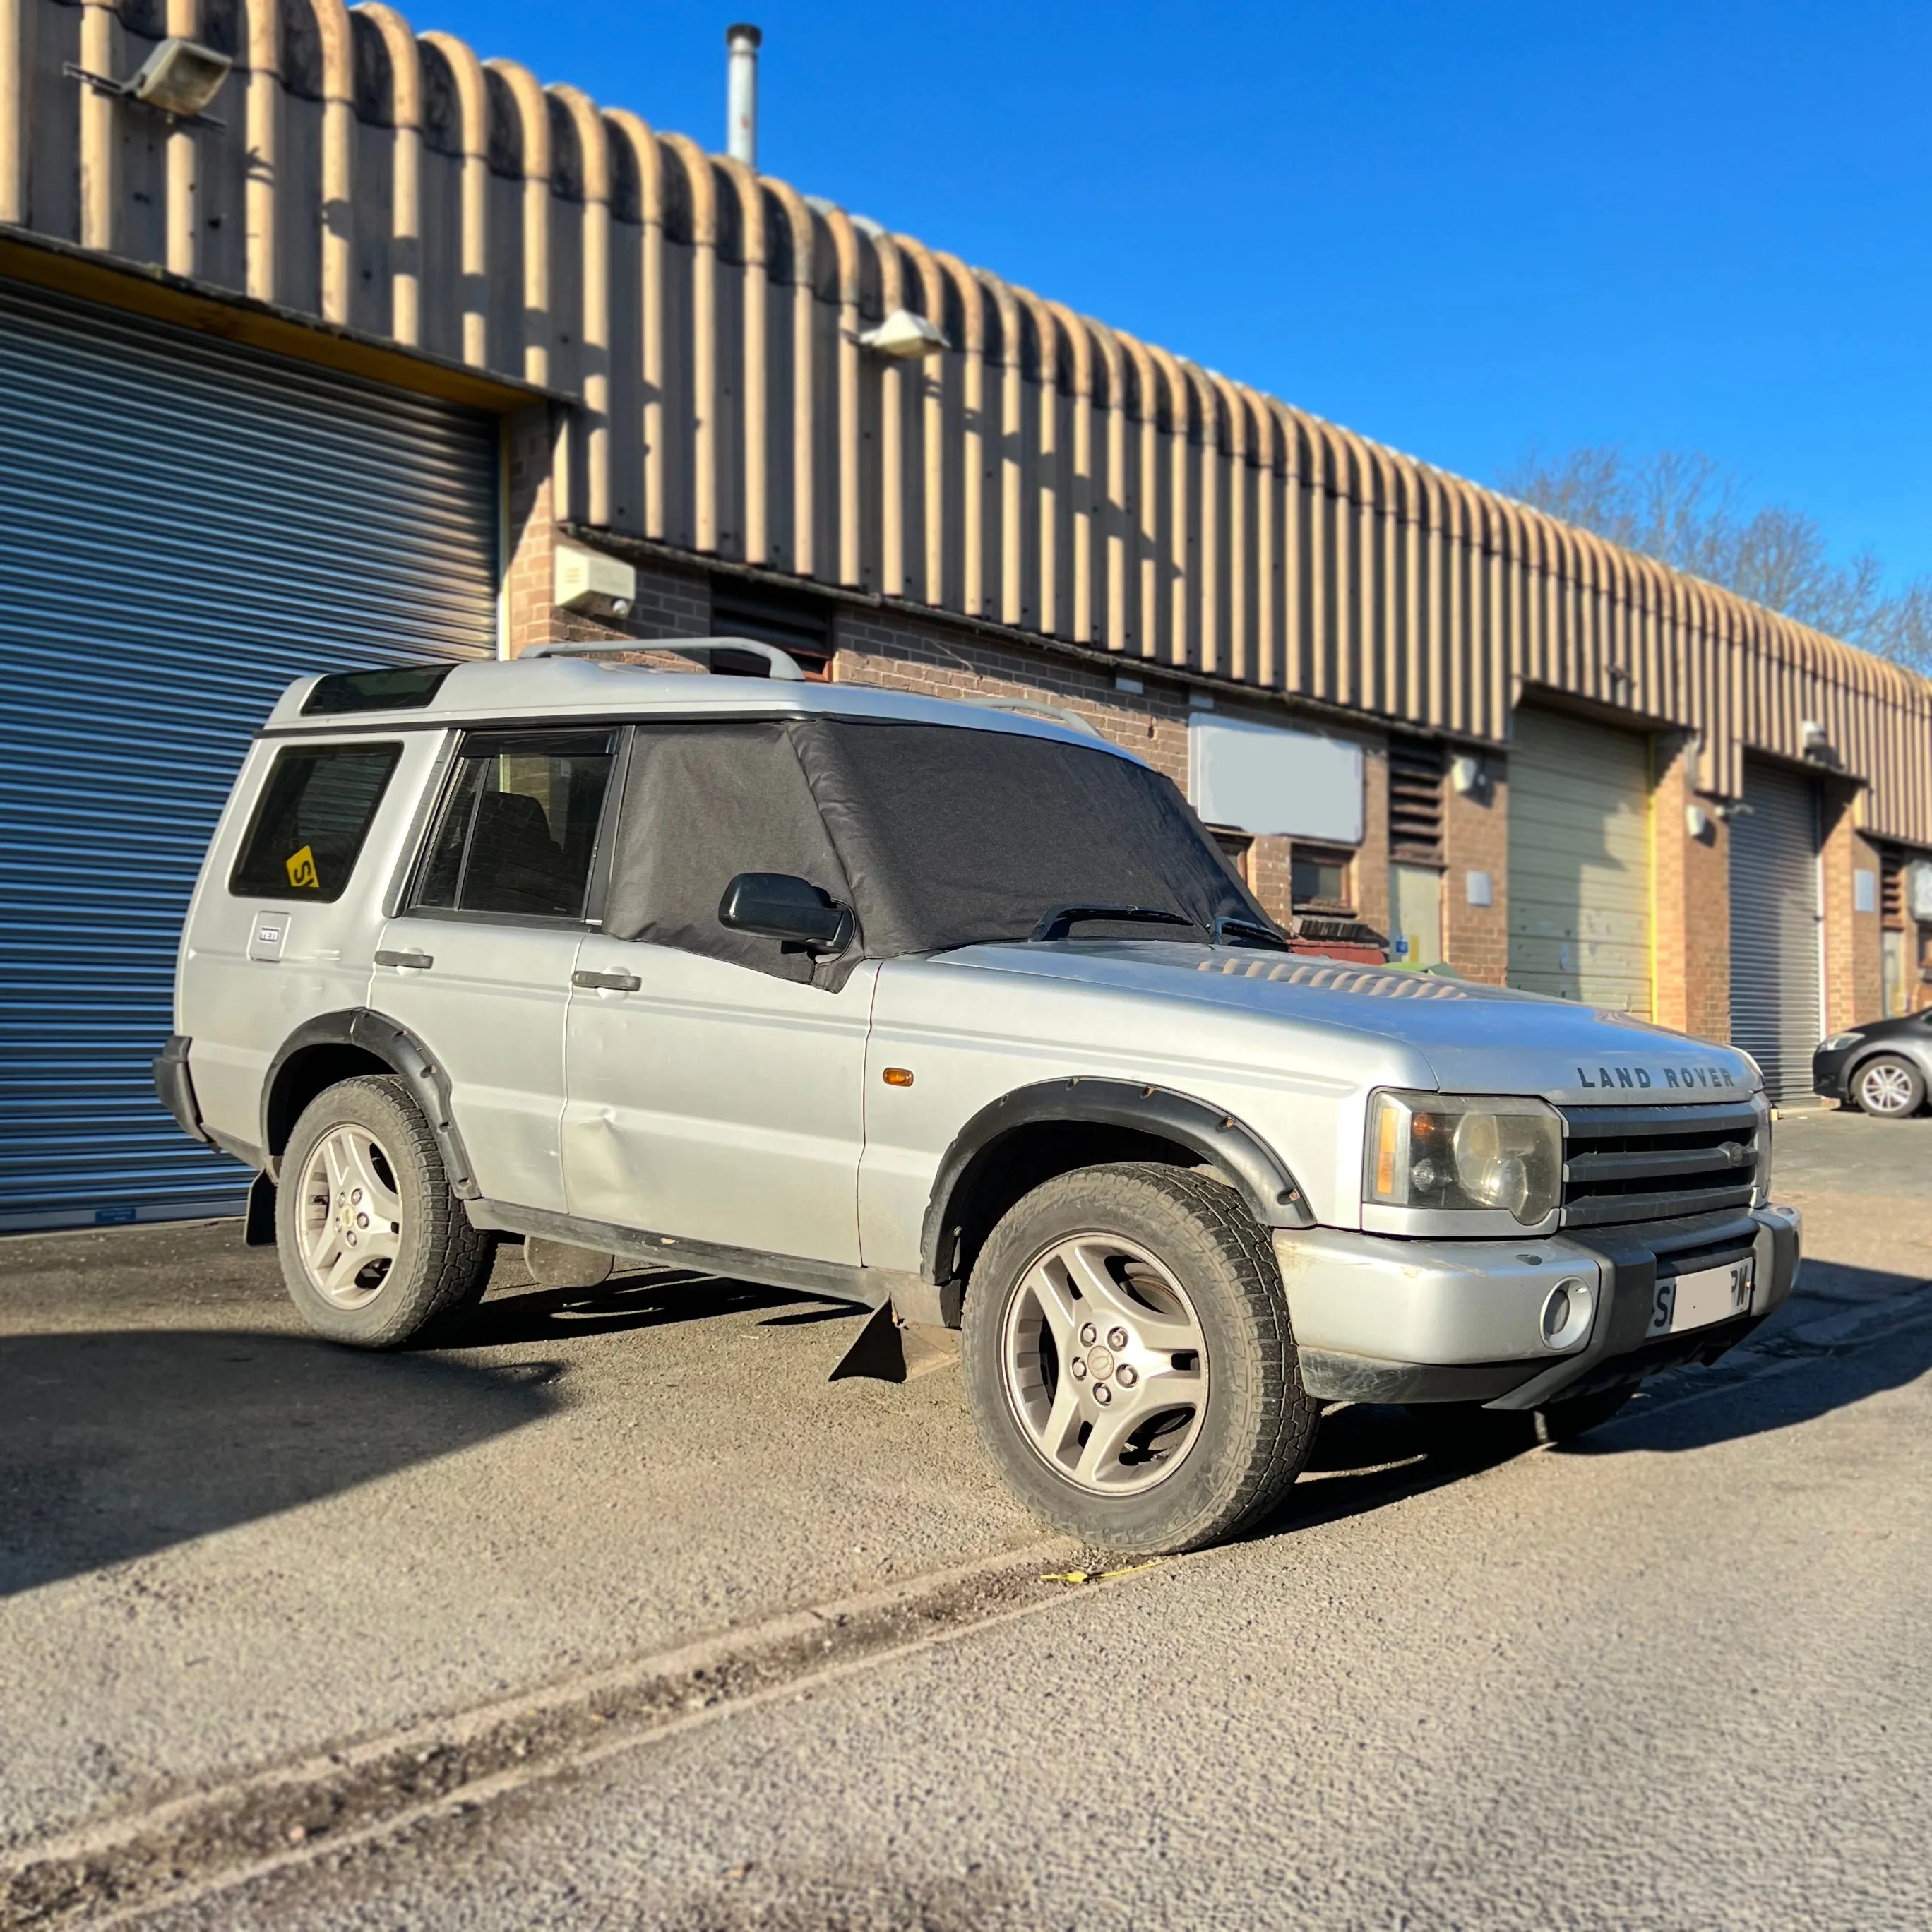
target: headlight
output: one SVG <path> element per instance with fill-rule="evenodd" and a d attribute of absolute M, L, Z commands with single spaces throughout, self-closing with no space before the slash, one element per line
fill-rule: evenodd
<path fill-rule="evenodd" d="M 1856 1031 L 1851 1031 L 1832 1036 L 1822 1042 L 1818 1051 L 1828 1052 L 1846 1049 L 1861 1041 L 1864 1036 Z"/>
<path fill-rule="evenodd" d="M 1538 1100 L 1384 1092 L 1372 1098 L 1367 1143 L 1366 1198 L 1392 1207 L 1436 1211 L 1504 1211 L 1524 1227 L 1542 1222 L 1559 1204 L 1562 1174 L 1562 1123 L 1554 1110 Z"/>

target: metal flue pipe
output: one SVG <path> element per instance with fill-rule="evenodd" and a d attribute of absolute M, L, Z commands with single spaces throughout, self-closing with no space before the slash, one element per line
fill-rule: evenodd
<path fill-rule="evenodd" d="M 739 22 L 727 28 L 726 38 L 729 51 L 727 151 L 730 158 L 754 169 L 757 164 L 758 59 L 763 34 L 756 26 Z"/>

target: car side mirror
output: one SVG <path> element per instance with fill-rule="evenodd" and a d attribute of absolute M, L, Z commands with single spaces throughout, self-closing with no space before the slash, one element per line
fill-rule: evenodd
<path fill-rule="evenodd" d="M 732 878 L 719 903 L 718 920 L 726 928 L 778 939 L 790 949 L 830 954 L 842 951 L 853 938 L 856 923 L 851 910 L 803 878 L 788 874 L 742 873 Z"/>

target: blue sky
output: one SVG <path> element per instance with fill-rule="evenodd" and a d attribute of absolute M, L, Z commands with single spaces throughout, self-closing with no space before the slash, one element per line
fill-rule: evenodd
<path fill-rule="evenodd" d="M 1896 579 L 1932 569 L 1932 374 L 1926 320 L 1932 284 L 1932 4 L 1745 4 L 1387 0 L 1381 6 L 886 4 L 743 0 L 747 10 L 581 0 L 423 0 L 409 16 L 670 128 L 723 145 L 725 24 L 748 16 L 763 26 L 763 170 L 1433 462 L 1486 481 L 1533 444 L 1553 452 L 1583 442 L 1704 450 L 1748 475 L 1755 496 L 1809 510 L 1840 553 L 1876 550 Z"/>

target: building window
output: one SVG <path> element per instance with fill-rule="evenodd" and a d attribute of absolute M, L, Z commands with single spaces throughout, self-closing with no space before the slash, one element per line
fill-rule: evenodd
<path fill-rule="evenodd" d="M 1254 841 L 1250 834 L 1228 828 L 1209 826 L 1209 832 L 1243 883 L 1252 888 L 1255 883 L 1250 868 Z"/>
<path fill-rule="evenodd" d="M 1292 850 L 1291 864 L 1291 892 L 1295 909 L 1352 913 L 1354 909 L 1352 874 L 1354 854 L 1345 850 L 1295 844 Z"/>

